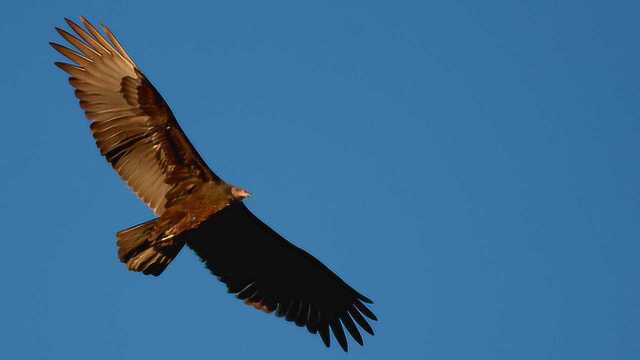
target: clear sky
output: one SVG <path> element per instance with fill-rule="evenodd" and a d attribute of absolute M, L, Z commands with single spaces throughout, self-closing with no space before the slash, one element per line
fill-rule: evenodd
<path fill-rule="evenodd" d="M 572 1 L 272 1 L 198 2 L 68 1 L 63 3 L 24 0 L 0 4 L 2 139 L 0 146 L 0 217 L 3 228 L 0 309 L 0 359 L 391 359 L 640 359 L 640 266 L 640 174 L 637 157 L 640 150 L 639 6 L 632 2 Z M 376 337 L 366 337 L 363 349 L 353 342 L 348 355 L 290 324 L 249 308 L 229 295 L 187 248 L 159 279 L 129 272 L 116 258 L 114 232 L 151 218 L 153 214 L 131 193 L 99 155 L 65 75 L 51 64 L 62 59 L 46 42 L 60 40 L 53 28 L 81 15 L 108 24 L 169 103 L 188 136 L 211 167 L 229 181 L 254 192 L 247 205 L 268 224 L 331 267 L 349 283 L 374 300 Z"/>

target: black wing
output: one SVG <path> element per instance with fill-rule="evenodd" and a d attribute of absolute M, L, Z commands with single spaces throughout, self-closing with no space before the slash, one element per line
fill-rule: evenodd
<path fill-rule="evenodd" d="M 276 315 L 301 326 L 305 326 L 311 334 L 319 333 L 326 347 L 330 345 L 329 327 L 342 348 L 347 352 L 347 343 L 343 326 L 359 344 L 364 344 L 356 324 L 373 336 L 373 330 L 364 317 L 377 320 L 375 316 L 362 302 L 373 303 L 369 299 L 357 292 L 319 261 L 303 250 L 290 243 L 266 225 L 247 209 L 243 202 L 236 202 L 209 219 L 197 229 L 188 234 L 187 243 L 201 258 L 211 272 L 227 285 L 229 291 L 248 304 L 269 313 L 275 311 Z"/>

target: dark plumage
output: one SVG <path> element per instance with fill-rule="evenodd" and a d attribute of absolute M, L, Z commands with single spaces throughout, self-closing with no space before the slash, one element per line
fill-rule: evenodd
<path fill-rule="evenodd" d="M 51 46 L 76 64 L 60 63 L 55 64 L 71 76 L 69 80 L 89 121 L 93 136 L 101 153 L 129 186 L 157 214 L 157 218 L 117 233 L 118 258 L 131 270 L 159 276 L 186 244 L 196 252 L 209 270 L 227 285 L 228 291 L 254 308 L 271 313 L 308 330 L 312 334 L 318 333 L 326 346 L 330 345 L 330 330 L 343 349 L 347 351 L 347 341 L 344 329 L 362 346 L 363 340 L 356 324 L 373 336 L 373 330 L 364 317 L 377 321 L 375 315 L 363 304 L 372 302 L 348 285 L 313 256 L 290 243 L 266 225 L 247 209 L 242 201 L 250 193 L 224 181 L 209 169 L 180 128 L 170 108 L 107 27 L 103 27 L 106 38 L 83 17 L 84 28 L 67 19 L 76 36 L 62 29 L 56 29 L 78 52 L 53 42 Z"/>

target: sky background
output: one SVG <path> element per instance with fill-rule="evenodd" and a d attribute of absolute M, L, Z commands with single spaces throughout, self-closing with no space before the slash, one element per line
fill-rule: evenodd
<path fill-rule="evenodd" d="M 24 1 L 4 1 L 0 6 L 2 137 L 0 144 L 0 219 L 3 228 L 0 309 L 0 358 L 7 359 L 391 359 L 640 359 L 640 241 L 640 174 L 637 157 L 640 150 L 639 6 L 636 2 L 566 1 L 332 1 L 138 2 L 120 1 Z M 46 43 L 60 40 L 53 28 L 81 15 L 108 24 L 172 107 L 187 135 L 210 166 L 227 180 L 255 193 L 246 203 L 257 215 L 297 245 L 313 254 L 374 301 L 376 337 L 366 337 L 363 349 L 352 341 L 349 355 L 284 321 L 252 310 L 229 295 L 187 248 L 158 279 L 129 272 L 116 258 L 114 232 L 152 218 L 152 213 L 133 195 L 100 156 L 65 75 L 51 64 L 62 59 Z"/>

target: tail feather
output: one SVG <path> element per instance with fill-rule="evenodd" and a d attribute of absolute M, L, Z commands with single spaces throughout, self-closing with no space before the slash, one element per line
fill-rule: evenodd
<path fill-rule="evenodd" d="M 128 266 L 129 270 L 140 272 L 156 276 L 160 275 L 169 264 L 177 255 L 185 243 L 177 237 L 164 235 L 164 230 L 160 225 L 159 219 L 154 219 L 149 221 L 118 232 L 117 237 L 118 256 L 120 260 Z"/>

